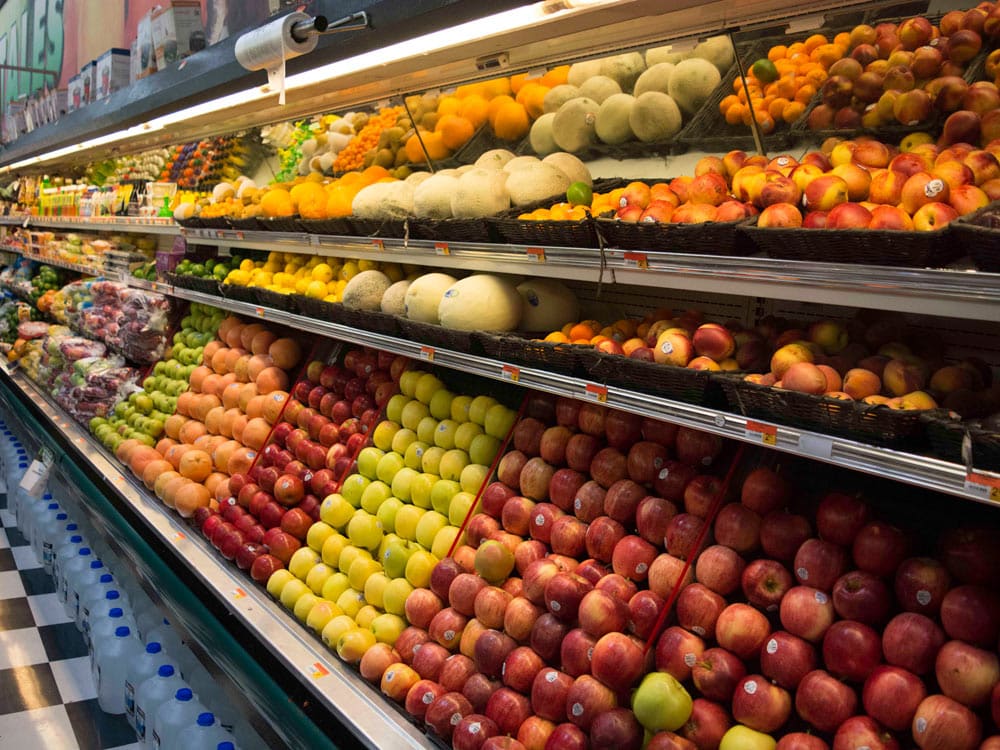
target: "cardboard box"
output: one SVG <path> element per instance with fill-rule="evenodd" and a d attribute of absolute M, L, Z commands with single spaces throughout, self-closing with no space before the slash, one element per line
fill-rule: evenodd
<path fill-rule="evenodd" d="M 84 65 L 81 69 L 80 74 L 83 86 L 83 100 L 84 104 L 88 104 L 96 100 L 97 84 L 97 78 L 96 69 L 97 65 L 96 60 L 92 60 Z"/>
<path fill-rule="evenodd" d="M 85 104 L 83 97 L 83 81 L 80 75 L 71 77 L 68 83 L 67 100 L 66 110 L 69 112 L 82 108 Z"/>
<path fill-rule="evenodd" d="M 157 68 L 162 69 L 204 46 L 204 30 L 201 17 L 201 0 L 174 0 L 161 6 L 154 7 L 152 11 L 152 34 Z"/>
<path fill-rule="evenodd" d="M 112 92 L 125 87 L 129 84 L 130 70 L 130 54 L 128 50 L 114 48 L 107 51 L 98 58 L 96 71 L 97 81 L 97 99 L 103 99 L 109 97 Z"/>
<path fill-rule="evenodd" d="M 136 50 L 135 55 L 137 59 L 136 80 L 143 78 L 153 73 L 157 70 L 152 32 L 152 11 L 148 11 L 139 21 L 137 28 Z"/>

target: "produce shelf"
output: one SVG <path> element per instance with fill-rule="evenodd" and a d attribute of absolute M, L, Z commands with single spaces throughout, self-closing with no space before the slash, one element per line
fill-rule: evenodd
<path fill-rule="evenodd" d="M 30 216 L 0 216 L 0 225 L 30 227 L 63 228 L 94 231 L 136 232 L 146 234 L 176 234 L 180 228 L 172 218 L 148 217 L 52 217 Z"/>
<path fill-rule="evenodd" d="M 25 251 L 17 247 L 5 245 L 0 246 L 0 251 L 18 254 L 24 257 L 37 262 L 74 271 L 88 275 L 99 276 L 104 274 L 104 269 L 100 268 L 47 257 Z"/>
<path fill-rule="evenodd" d="M 921 455 L 889 449 L 860 442 L 752 419 L 729 412 L 688 404 L 546 371 L 516 366 L 494 359 L 424 345 L 420 342 L 384 335 L 252 304 L 160 284 L 152 288 L 147 281 L 140 286 L 183 299 L 225 309 L 235 313 L 292 327 L 298 330 L 406 356 L 456 370 L 580 400 L 601 402 L 610 407 L 699 429 L 737 440 L 770 447 L 778 450 L 974 501 L 991 504 L 1000 502 L 1000 474 L 970 471 L 964 466 Z"/>
<path fill-rule="evenodd" d="M 215 595 L 231 616 L 236 618 L 290 671 L 323 707 L 348 727 L 365 746 L 372 748 L 429 748 L 432 744 L 371 686 L 343 664 L 260 588 L 221 557 L 204 538 L 160 503 L 80 425 L 73 421 L 22 373 L 4 363 L 1 368 L 3 382 L 16 389 L 33 402 L 51 423 L 50 428 L 63 436 L 73 449 L 68 458 L 78 465 L 84 465 L 103 478 L 109 492 L 115 494 L 144 521 L 147 528 L 139 531 L 145 537 L 151 535 L 166 547 L 188 571 Z M 336 747 L 308 722 L 310 727 L 292 726 L 291 746 Z M 276 726 L 287 727 L 289 706 L 269 700 L 257 703 Z"/>

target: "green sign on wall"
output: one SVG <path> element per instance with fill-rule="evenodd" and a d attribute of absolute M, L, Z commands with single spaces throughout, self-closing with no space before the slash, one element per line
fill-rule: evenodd
<path fill-rule="evenodd" d="M 63 13 L 65 0 L 7 0 L 0 9 L 0 62 L 12 66 L 51 70 L 60 78 L 65 54 L 65 42 L 63 30 Z M 52 87 L 52 77 L 20 71 L 4 70 L 0 72 L 2 84 L 3 105 L 23 94 L 29 94 L 47 84 Z"/>

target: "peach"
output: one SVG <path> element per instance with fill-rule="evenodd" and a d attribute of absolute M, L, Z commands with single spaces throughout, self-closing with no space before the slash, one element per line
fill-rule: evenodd
<path fill-rule="evenodd" d="M 914 50 L 924 45 L 928 44 L 933 37 L 934 29 L 930 21 L 923 17 L 915 17 L 906 20 L 899 24 L 896 32 L 900 42 L 906 50 Z"/>
<path fill-rule="evenodd" d="M 825 392 L 839 392 L 842 387 L 842 378 L 836 369 L 826 364 L 821 364 L 816 366 L 824 375 L 826 383 Z"/>
<path fill-rule="evenodd" d="M 799 362 L 813 363 L 815 359 L 813 352 L 808 347 L 803 344 L 797 343 L 791 343 L 783 346 L 776 351 L 772 356 L 770 366 L 772 372 L 776 378 L 781 379 L 791 366 Z"/>
<path fill-rule="evenodd" d="M 688 369 L 712 371 L 722 371 L 722 366 L 710 357 L 704 356 L 698 356 L 691 360 L 687 365 Z M 732 360 L 723 360 L 728 361 Z"/>
<path fill-rule="evenodd" d="M 963 11 L 955 10 L 944 14 L 939 22 L 939 27 L 940 33 L 944 36 L 949 36 L 960 29 L 964 13 Z"/>
<path fill-rule="evenodd" d="M 1000 163 L 995 155 L 985 150 L 973 150 L 966 155 L 962 163 L 972 171 L 974 178 L 974 184 L 979 185 L 989 180 L 1000 177 Z"/>
<path fill-rule="evenodd" d="M 827 378 L 823 371 L 810 362 L 796 362 L 790 366 L 781 378 L 783 387 L 790 390 L 817 395 L 824 393 L 827 389 Z"/>
<path fill-rule="evenodd" d="M 787 154 L 782 154 L 772 159 L 766 166 L 766 171 L 777 171 L 787 177 L 800 164 L 795 158 Z"/>
<path fill-rule="evenodd" d="M 971 389 L 975 386 L 972 372 L 967 368 L 956 365 L 950 365 L 937 369 L 930 378 L 929 387 L 932 392 L 938 395 L 945 395 L 963 389 Z"/>
<path fill-rule="evenodd" d="M 731 180 L 738 170 L 742 167 L 748 156 L 746 152 L 741 150 L 732 150 L 722 157 L 722 160 L 726 170 L 727 177 Z"/>
<path fill-rule="evenodd" d="M 972 170 L 960 161 L 956 160 L 950 160 L 946 161 L 938 161 L 930 172 L 932 176 L 937 177 L 944 180 L 950 191 L 961 185 L 974 184 L 975 176 Z"/>
<path fill-rule="evenodd" d="M 761 208 L 779 203 L 785 203 L 796 205 L 801 201 L 801 191 L 798 185 L 793 179 L 778 172 L 765 172 L 765 182 L 754 204 Z"/>
<path fill-rule="evenodd" d="M 901 93 L 893 104 L 893 115 L 897 121 L 904 125 L 913 126 L 928 120 L 933 110 L 933 102 L 929 94 L 922 89 L 914 89 Z M 889 74 L 886 78 L 888 87 Z"/>
<path fill-rule="evenodd" d="M 834 174 L 826 174 L 811 180 L 805 191 L 805 207 L 809 210 L 815 210 L 828 211 L 835 206 L 848 201 L 849 187 L 845 180 Z"/>
<path fill-rule="evenodd" d="M 692 337 L 693 346 L 698 355 L 706 356 L 718 362 L 731 357 L 735 350 L 735 341 L 731 332 L 725 327 L 715 323 L 705 323 L 697 328 Z"/>
<path fill-rule="evenodd" d="M 746 202 L 751 200 L 750 189 L 750 184 L 756 175 L 763 175 L 765 170 L 761 167 L 757 166 L 742 166 L 733 174 L 732 181 L 732 193 L 738 200 Z"/>
<path fill-rule="evenodd" d="M 859 24 L 852 29 L 849 34 L 850 44 L 852 48 L 862 44 L 873 44 L 877 37 L 876 31 L 872 26 L 864 24 Z"/>
<path fill-rule="evenodd" d="M 900 207 L 912 215 L 916 213 L 918 209 L 927 204 L 938 201 L 947 201 L 949 194 L 949 186 L 943 179 L 926 172 L 919 172 L 908 178 L 902 189 Z"/>
<path fill-rule="evenodd" d="M 650 192 L 651 202 L 660 201 L 668 203 L 675 207 L 680 205 L 680 199 L 666 183 L 656 183 L 650 187 Z"/>
<path fill-rule="evenodd" d="M 695 166 L 695 177 L 709 173 L 713 173 L 725 176 L 727 175 L 725 163 L 722 158 L 714 156 L 705 156 L 698 160 Z"/>
<path fill-rule="evenodd" d="M 834 354 L 844 349 L 849 341 L 849 335 L 844 325 L 838 321 L 824 320 L 812 324 L 808 331 L 809 340 L 819 345 L 825 354 Z"/>
<path fill-rule="evenodd" d="M 982 116 L 980 121 L 981 137 L 981 141 L 986 144 L 985 148 L 996 156 L 997 152 L 997 146 L 994 142 L 1000 139 L 1000 110 L 995 110 Z"/>
<path fill-rule="evenodd" d="M 690 339 L 685 335 L 671 330 L 667 330 L 660 334 L 653 349 L 654 353 L 654 359 L 657 363 L 683 367 L 687 365 L 694 355 L 694 348 Z"/>
<path fill-rule="evenodd" d="M 962 78 L 958 76 L 943 76 L 934 79 L 927 84 L 925 89 L 931 97 L 935 108 L 941 112 L 949 113 L 963 107 L 963 101 L 969 88 L 968 83 Z"/>
<path fill-rule="evenodd" d="M 882 230 L 888 230 L 911 231 L 914 229 L 912 218 L 903 210 L 893 205 L 880 205 L 871 210 L 872 218 L 868 226 L 871 229 Z"/>
<path fill-rule="evenodd" d="M 854 141 L 841 141 L 833 146 L 829 154 L 829 159 L 832 166 L 849 163 L 853 162 L 853 153 L 857 145 Z"/>
<path fill-rule="evenodd" d="M 762 228 L 785 227 L 798 227 L 802 226 L 803 221 L 801 213 L 797 207 L 788 203 L 778 203 L 765 207 L 758 217 L 757 222 L 757 226 Z"/>
<path fill-rule="evenodd" d="M 863 399 L 862 398 L 863 403 L 870 405 L 889 405 L 891 400 L 887 397 L 880 394 L 874 394 Z"/>
<path fill-rule="evenodd" d="M 736 200 L 729 200 L 724 202 L 717 207 L 716 220 L 721 222 L 738 221 L 747 218 L 748 214 L 747 206 Z"/>
<path fill-rule="evenodd" d="M 868 209 L 857 203 L 848 202 L 839 204 L 830 210 L 827 217 L 827 228 L 835 229 L 856 228 L 866 228 L 872 219 L 872 214 Z"/>
<path fill-rule="evenodd" d="M 843 378 L 842 389 L 856 401 L 879 393 L 882 385 L 879 376 L 869 370 L 860 367 L 849 370 Z"/>
<path fill-rule="evenodd" d="M 990 200 L 986 193 L 982 190 L 974 185 L 962 185 L 952 189 L 949 200 L 949 204 L 960 216 L 965 215 L 984 207 L 989 204 Z"/>
<path fill-rule="evenodd" d="M 961 29 L 948 37 L 949 57 L 951 61 L 960 65 L 969 62 L 978 54 L 982 46 L 982 39 L 979 32 L 971 29 Z"/>
<path fill-rule="evenodd" d="M 991 201 L 1000 200 L 1000 177 L 983 183 L 980 187 L 990 200 Z"/>
<path fill-rule="evenodd" d="M 928 153 L 912 151 L 898 154 L 889 162 L 888 170 L 902 174 L 906 178 L 918 172 L 924 171 L 928 172 L 934 167 L 934 161 Z"/>
<path fill-rule="evenodd" d="M 826 223 L 828 212 L 824 211 L 811 211 L 803 217 L 802 226 L 806 228 L 822 229 L 826 227 Z"/>
<path fill-rule="evenodd" d="M 822 151 L 811 151 L 804 156 L 800 161 L 800 165 L 810 165 L 818 167 L 824 172 L 828 171 L 832 166 L 826 153 Z"/>
<path fill-rule="evenodd" d="M 944 61 L 944 57 L 939 49 L 929 45 L 919 47 L 915 51 L 910 66 L 917 79 L 930 79 L 937 75 L 941 66 Z"/>
<path fill-rule="evenodd" d="M 918 390 L 913 392 L 903 395 L 900 402 L 903 409 L 910 410 L 921 410 L 936 409 L 938 405 L 934 398 L 926 392 L 921 390 Z"/>
<path fill-rule="evenodd" d="M 893 359 L 887 363 L 883 372 L 883 382 L 887 392 L 897 397 L 914 391 L 921 390 L 927 383 L 927 370 L 923 363 L 914 360 L 906 361 L 899 359 Z"/>
<path fill-rule="evenodd" d="M 913 216 L 914 228 L 919 231 L 933 231 L 942 228 L 958 217 L 957 211 L 948 204 L 939 202 L 934 202 L 922 206 Z"/>
<path fill-rule="evenodd" d="M 869 188 L 872 178 L 868 170 L 856 164 L 851 163 L 837 165 L 830 172 L 843 179 L 848 187 L 848 200 L 853 201 L 860 201 L 868 198 Z M 863 144 L 858 146 L 858 149 L 862 148 Z"/>
<path fill-rule="evenodd" d="M 689 201 L 689 188 L 694 178 L 688 175 L 684 175 L 673 179 L 668 185 L 677 196 L 682 203 Z"/>
<path fill-rule="evenodd" d="M 717 220 L 717 210 L 716 206 L 710 204 L 696 203 L 686 203 L 678 207 L 671 216 L 671 223 L 703 223 Z"/>
<path fill-rule="evenodd" d="M 822 175 L 825 170 L 819 166 L 811 163 L 803 163 L 795 167 L 789 175 L 798 187 L 800 192 L 804 193 L 805 189 L 812 180 Z"/>
<path fill-rule="evenodd" d="M 854 151 L 853 158 L 856 163 L 868 168 L 882 168 L 888 165 L 891 157 L 891 153 L 888 147 L 884 144 L 875 140 L 868 140 L 858 144 Z"/>
<path fill-rule="evenodd" d="M 864 104 L 875 104 L 884 92 L 884 74 L 874 71 L 865 71 L 854 83 L 853 92 L 855 97 Z M 884 155 L 885 162 L 881 161 L 882 154 L 876 149 L 866 149 L 867 153 L 859 157 L 856 149 L 855 160 L 862 164 L 871 159 L 875 162 L 872 166 L 885 166 L 889 159 L 890 155 L 887 148 Z M 873 114 L 878 116 L 877 107 L 866 108 L 865 114 Z"/>

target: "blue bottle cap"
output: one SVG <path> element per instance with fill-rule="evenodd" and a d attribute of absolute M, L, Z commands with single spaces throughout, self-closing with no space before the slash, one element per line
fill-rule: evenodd
<path fill-rule="evenodd" d="M 235 750 L 235 746 L 232 742 L 228 741 L 223 741 L 225 742 L 220 742 L 217 746 L 216 750 Z"/>
<path fill-rule="evenodd" d="M 73 535 L 70 539 L 70 543 L 76 544 L 81 543 L 83 540 L 82 536 L 78 535 Z"/>
<path fill-rule="evenodd" d="M 78 529 L 78 525 L 74 523 L 71 523 L 67 525 L 65 530 L 70 532 L 75 531 Z M 82 536 L 81 539 L 82 541 Z"/>
<path fill-rule="evenodd" d="M 111 609 L 108 616 L 112 618 L 119 618 L 123 617 L 123 610 L 117 607 Z"/>
<path fill-rule="evenodd" d="M 79 550 L 78 554 L 81 556 L 90 556 L 91 554 L 91 549 L 88 547 L 83 547 Z"/>
<path fill-rule="evenodd" d="M 103 567 L 103 562 L 99 560 L 95 560 L 90 563 L 90 568 L 94 570 L 99 569 Z"/>
<path fill-rule="evenodd" d="M 160 642 L 151 642 L 146 645 L 146 653 L 153 654 L 160 653 L 162 649 Z"/>
<path fill-rule="evenodd" d="M 65 513 L 61 513 L 57 514 L 56 519 L 58 521 L 66 520 L 69 516 Z"/>
<path fill-rule="evenodd" d="M 198 715 L 197 721 L 198 725 L 204 727 L 211 727 L 215 723 L 215 719 L 214 715 L 210 712 L 204 712 Z"/>
<path fill-rule="evenodd" d="M 48 510 L 58 510 L 59 506 L 57 503 L 50 503 L 47 507 Z"/>
<path fill-rule="evenodd" d="M 51 500 L 53 496 L 52 495 L 52 494 L 47 492 L 43 494 L 43 500 Z"/>
<path fill-rule="evenodd" d="M 113 589 L 108 591 L 107 591 L 105 595 L 106 599 L 111 600 L 116 600 L 120 598 L 120 594 L 117 590 Z"/>
<path fill-rule="evenodd" d="M 175 698 L 180 701 L 188 701 L 192 700 L 193 696 L 193 691 L 189 688 L 182 688 L 177 690 L 175 694 Z"/>
<path fill-rule="evenodd" d="M 129 626 L 121 626 L 116 629 L 115 633 L 116 637 L 128 637 L 131 633 Z"/>
<path fill-rule="evenodd" d="M 100 576 L 99 583 L 109 583 L 113 581 L 113 577 L 110 573 L 105 573 Z"/>
<path fill-rule="evenodd" d="M 169 664 L 161 665 L 158 670 L 158 675 L 164 678 L 168 678 L 174 675 L 175 670 L 173 666 Z"/>

